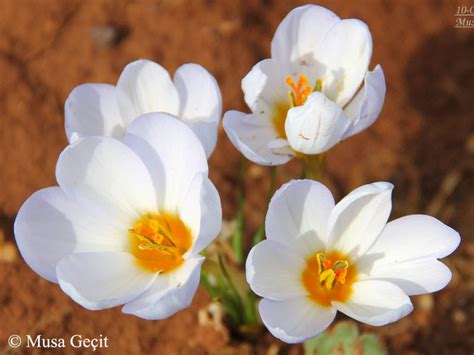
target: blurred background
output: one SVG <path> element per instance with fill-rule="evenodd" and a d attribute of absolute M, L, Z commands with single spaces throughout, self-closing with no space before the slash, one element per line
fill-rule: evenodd
<path fill-rule="evenodd" d="M 74 87 L 85 82 L 115 83 L 124 66 L 135 59 L 146 58 L 156 61 L 173 73 L 178 66 L 187 62 L 201 63 L 215 76 L 222 89 L 224 111 L 233 108 L 246 111 L 240 86 L 241 79 L 256 62 L 270 56 L 270 43 L 277 25 L 291 9 L 306 2 L 290 0 L 258 0 L 236 1 L 198 0 L 125 1 L 105 0 L 0 0 L 0 353 L 10 351 L 6 339 L 12 334 L 41 334 L 45 337 L 67 338 L 74 334 L 90 337 L 108 336 L 110 348 L 96 352 L 186 354 L 300 354 L 302 347 L 284 345 L 267 334 L 254 343 L 236 340 L 219 323 L 209 319 L 209 298 L 203 288 L 199 290 L 190 308 L 164 321 L 146 321 L 122 314 L 120 308 L 98 312 L 87 311 L 74 303 L 56 286 L 42 279 L 26 266 L 18 254 L 13 237 L 13 220 L 23 201 L 36 190 L 55 184 L 55 162 L 66 143 L 63 113 L 64 100 Z M 378 333 L 391 354 L 472 354 L 474 350 L 474 199 L 474 28 L 455 28 L 457 7 L 474 5 L 466 0 L 389 1 L 385 0 L 349 1 L 316 1 L 344 18 L 354 17 L 365 21 L 371 29 L 374 45 L 371 67 L 381 63 L 386 75 L 387 96 L 380 118 L 371 128 L 329 151 L 326 181 L 338 199 L 355 187 L 368 182 L 386 180 L 395 183 L 393 218 L 410 213 L 429 213 L 460 231 L 463 241 L 460 248 L 445 261 L 453 272 L 453 280 L 446 289 L 433 295 L 414 297 L 416 311 L 400 322 L 381 328 L 361 326 L 363 330 Z M 210 174 L 221 195 L 225 220 L 235 218 L 240 156 L 221 129 L 217 148 L 210 160 Z M 247 229 L 251 234 L 264 216 L 268 170 L 251 164 L 247 181 L 248 202 L 246 208 Z M 278 178 L 280 184 L 299 175 L 299 163 L 294 161 L 279 169 Z"/>

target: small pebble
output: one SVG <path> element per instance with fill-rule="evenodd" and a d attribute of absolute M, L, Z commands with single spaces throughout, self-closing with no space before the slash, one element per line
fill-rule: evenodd
<path fill-rule="evenodd" d="M 18 255 L 17 250 L 14 244 L 8 242 L 1 245 L 0 246 L 0 262 L 12 263 L 13 262 L 17 259 Z"/>
<path fill-rule="evenodd" d="M 91 28 L 90 33 L 90 37 L 92 41 L 96 48 L 101 49 L 112 47 L 118 45 L 129 33 L 128 27 L 122 26 L 104 25 L 106 26 L 95 26 Z"/>
<path fill-rule="evenodd" d="M 416 298 L 416 302 L 418 309 L 423 311 L 425 312 L 429 312 L 433 309 L 434 305 L 434 299 L 432 294 L 424 294 L 426 295 L 421 295 Z"/>
<path fill-rule="evenodd" d="M 459 324 L 463 324 L 467 321 L 467 317 L 466 312 L 460 309 L 455 309 L 452 314 L 452 319 L 455 323 Z"/>
<path fill-rule="evenodd" d="M 248 171 L 248 176 L 253 179 L 258 179 L 263 177 L 265 173 L 265 168 L 261 166 L 253 164 L 249 166 Z"/>

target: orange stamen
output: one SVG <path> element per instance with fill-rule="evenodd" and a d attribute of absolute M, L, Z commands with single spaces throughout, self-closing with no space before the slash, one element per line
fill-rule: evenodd
<path fill-rule="evenodd" d="M 183 254 L 190 248 L 192 243 L 192 239 L 190 231 L 177 215 L 167 213 L 164 212 L 160 213 L 148 213 L 141 216 L 128 231 L 130 238 L 130 252 L 135 256 L 138 265 L 147 270 L 154 272 L 165 272 L 173 269 L 184 263 Z"/>
<path fill-rule="evenodd" d="M 314 301 L 323 306 L 330 306 L 332 301 L 345 302 L 352 292 L 352 284 L 357 280 L 357 271 L 354 265 L 350 265 L 347 256 L 337 252 L 334 251 L 330 252 L 320 252 L 307 259 L 307 264 L 305 269 L 302 274 L 302 282 L 309 294 L 309 298 Z"/>
<path fill-rule="evenodd" d="M 298 80 L 298 82 L 295 86 L 295 82 L 293 78 L 289 76 L 286 78 L 286 82 L 290 87 L 293 90 L 288 93 L 293 107 L 301 105 L 305 102 L 307 98 L 314 90 L 314 89 L 309 83 L 307 76 L 303 74 L 300 74 Z M 315 88 L 318 86 L 316 84 Z"/>

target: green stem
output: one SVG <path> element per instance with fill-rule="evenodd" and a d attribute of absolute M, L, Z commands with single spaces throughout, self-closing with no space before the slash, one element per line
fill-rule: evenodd
<path fill-rule="evenodd" d="M 247 170 L 247 162 L 245 158 L 241 158 L 239 178 L 239 190 L 237 198 L 237 204 L 236 227 L 232 235 L 231 240 L 231 244 L 235 260 L 240 265 L 243 261 L 243 249 L 244 227 L 244 212 L 245 190 L 245 178 Z"/>
<path fill-rule="evenodd" d="M 245 303 L 244 312 L 244 320 L 246 324 L 258 324 L 259 322 L 259 318 L 257 308 L 257 300 L 254 293 L 249 289 L 247 293 L 247 302 Z"/>
<path fill-rule="evenodd" d="M 225 265 L 221 254 L 219 252 L 218 257 L 219 265 L 221 269 L 221 271 L 224 277 L 227 281 L 230 287 L 230 288 L 235 295 L 240 301 L 239 303 L 241 303 L 241 296 L 233 282 L 228 271 L 226 266 Z"/>
<path fill-rule="evenodd" d="M 275 189 L 277 172 L 277 168 L 276 166 L 272 166 L 270 170 L 270 182 L 269 189 L 267 194 L 266 203 L 266 207 L 268 207 L 268 205 L 273 195 Z M 264 215 L 264 219 L 255 233 L 252 239 L 252 246 L 256 245 L 258 243 L 263 240 L 265 233 L 265 217 Z"/>
<path fill-rule="evenodd" d="M 303 157 L 303 177 L 309 179 L 321 181 L 323 180 L 324 173 L 325 157 L 325 153 L 314 155 L 307 155 Z"/>

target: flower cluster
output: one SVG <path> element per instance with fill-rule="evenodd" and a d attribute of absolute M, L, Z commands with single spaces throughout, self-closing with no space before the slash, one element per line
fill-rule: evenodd
<path fill-rule="evenodd" d="M 147 319 L 163 319 L 188 306 L 191 302 L 198 286 L 204 257 L 200 254 L 220 233 L 222 216 L 220 198 L 208 175 L 208 159 L 215 148 L 222 107 L 220 90 L 213 76 L 198 64 L 185 64 L 176 71 L 173 80 L 159 64 L 144 59 L 126 65 L 116 85 L 84 84 L 73 89 L 65 104 L 65 126 L 69 144 L 58 158 L 56 169 L 57 186 L 41 189 L 28 198 L 19 211 L 14 228 L 18 248 L 27 264 L 43 278 L 58 284 L 67 295 L 87 309 L 98 310 L 123 305 L 123 312 Z M 260 319 L 273 335 L 288 343 L 302 342 L 324 331 L 339 311 L 359 321 L 378 326 L 393 322 L 409 314 L 413 308 L 409 296 L 433 292 L 444 288 L 451 280 L 451 272 L 439 259 L 451 254 L 461 242 L 459 234 L 433 217 L 413 214 L 387 223 L 391 210 L 392 183 L 378 182 L 358 187 L 336 204 L 329 189 L 315 180 L 293 180 L 281 187 L 271 199 L 265 221 L 266 238 L 252 248 L 246 261 L 246 279 L 252 290 L 263 298 L 259 304 Z M 385 79 L 380 65 L 369 71 L 373 43 L 367 25 L 356 19 L 342 20 L 332 12 L 319 6 L 307 5 L 292 10 L 279 25 L 271 44 L 271 57 L 256 64 L 241 82 L 251 114 L 228 110 L 224 115 L 223 126 L 231 142 L 249 160 L 261 165 L 280 165 L 292 159 L 319 156 L 339 142 L 369 127 L 380 115 L 385 95 Z"/>

